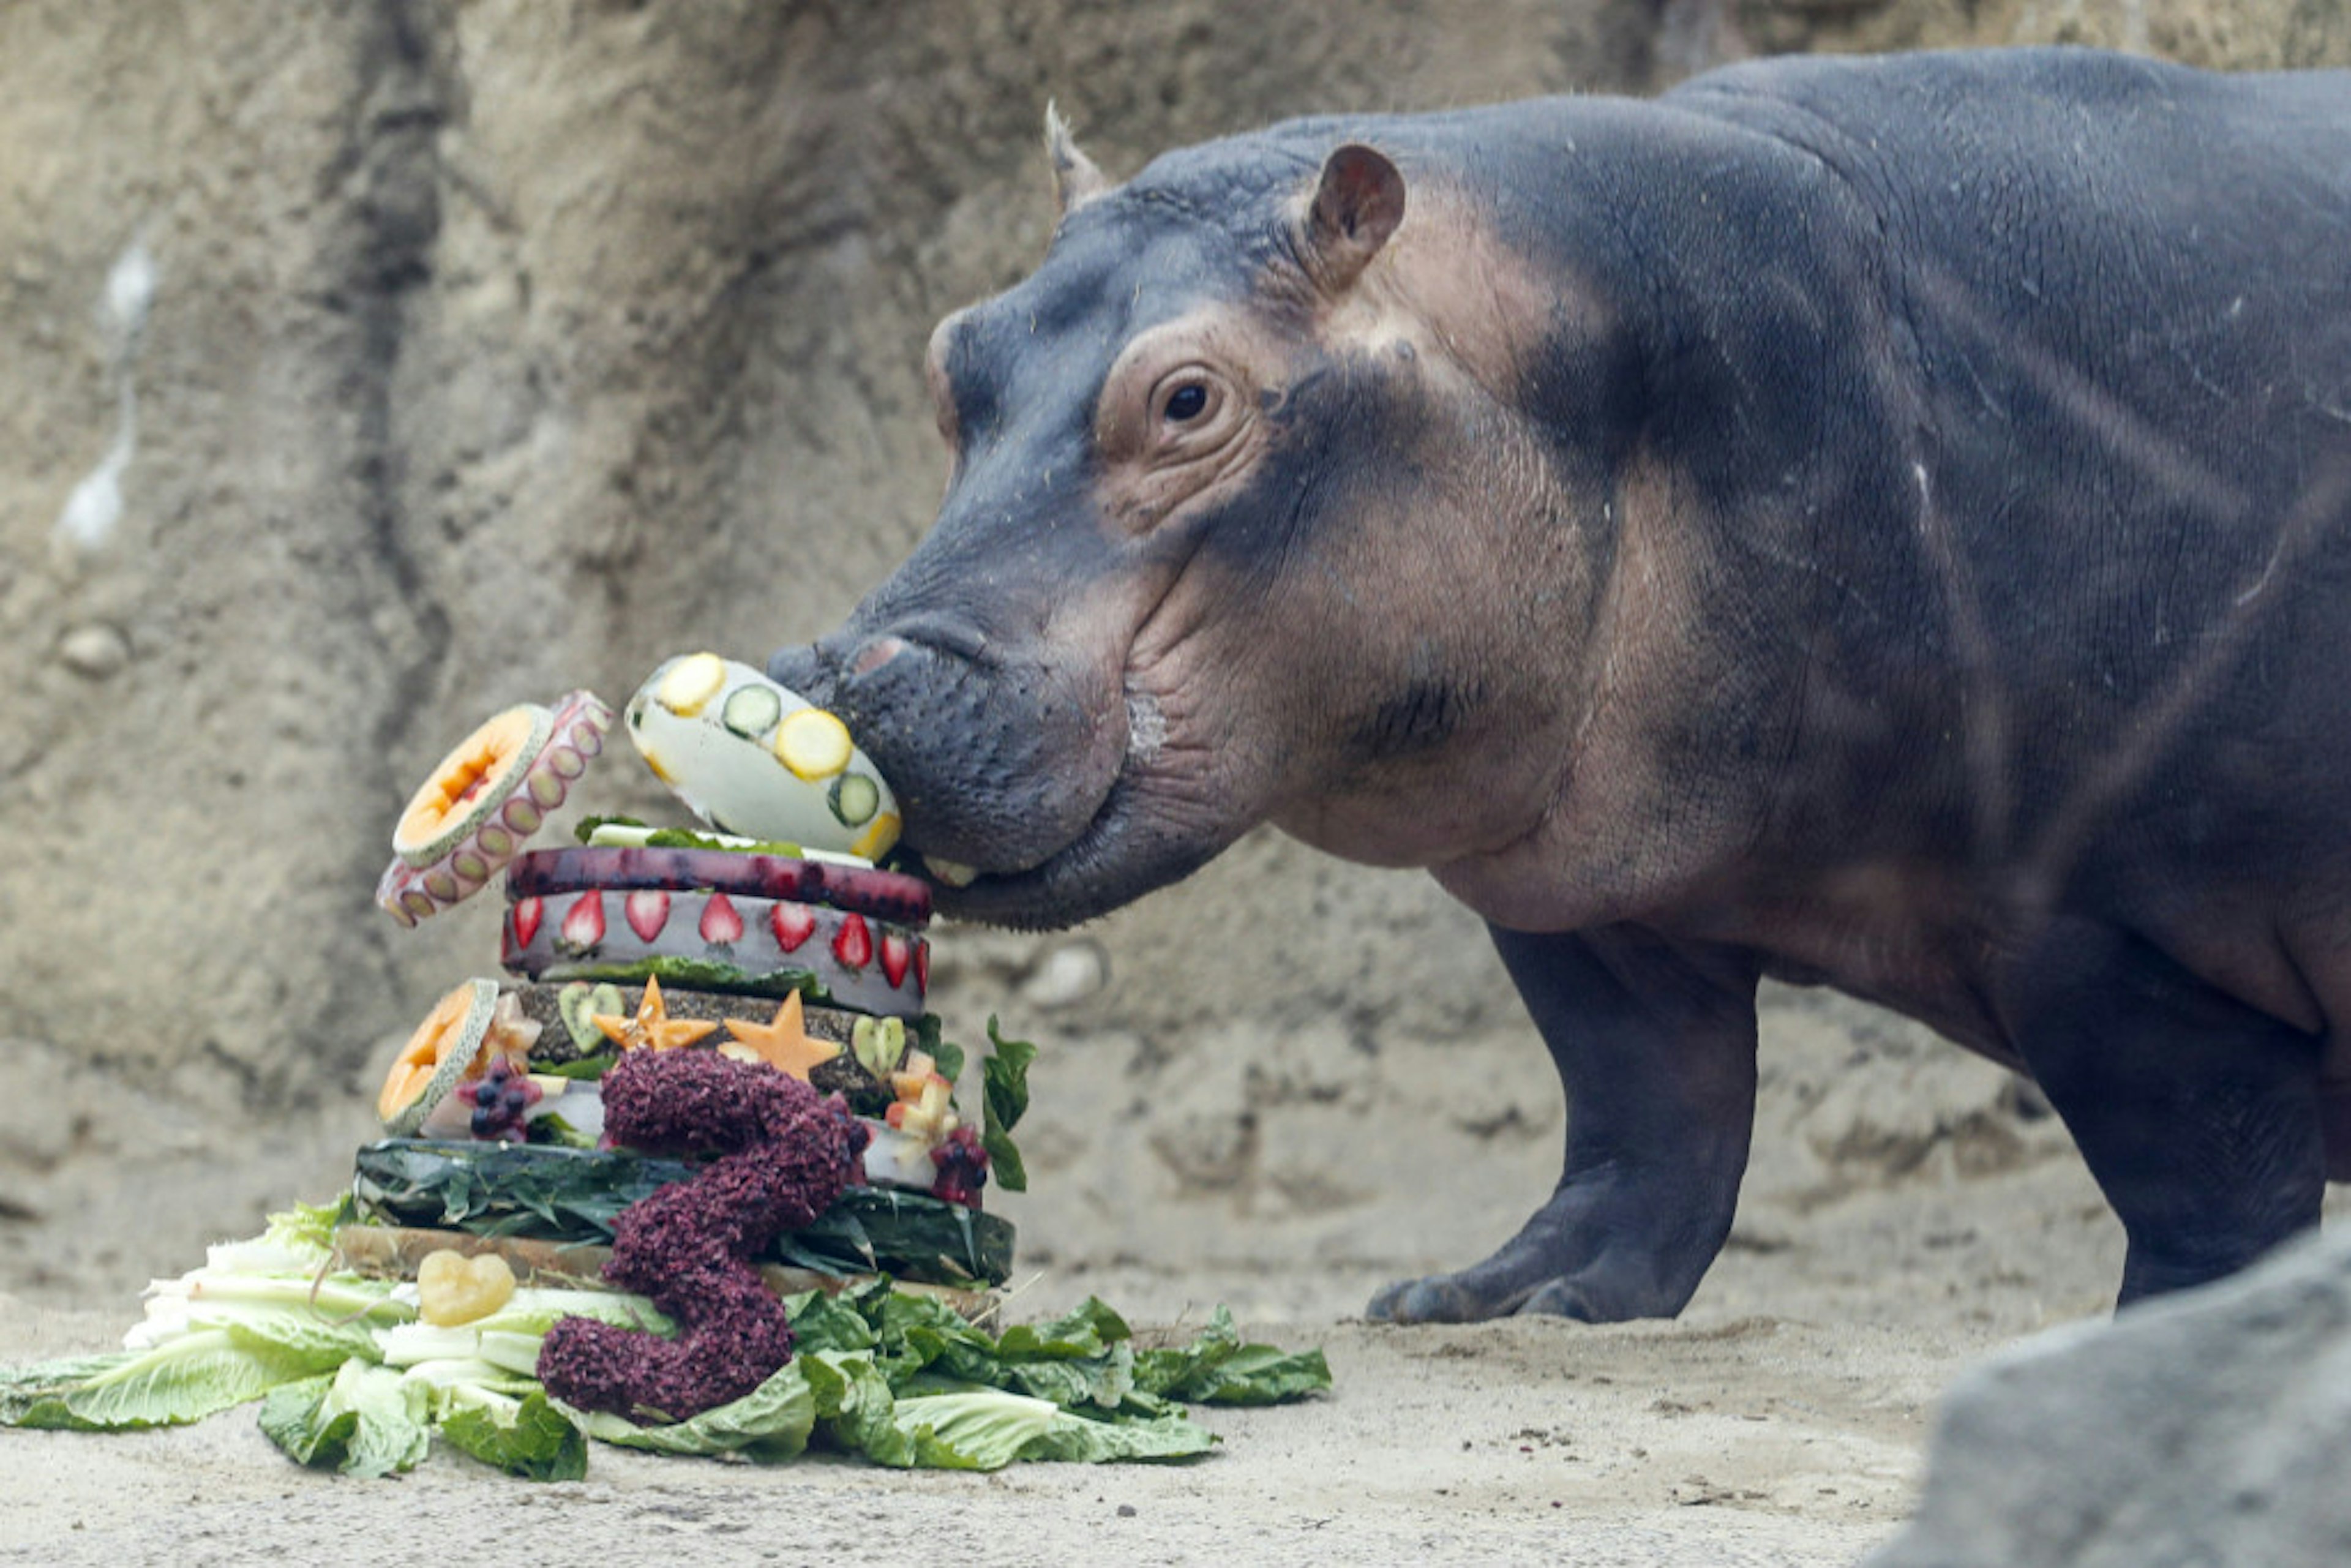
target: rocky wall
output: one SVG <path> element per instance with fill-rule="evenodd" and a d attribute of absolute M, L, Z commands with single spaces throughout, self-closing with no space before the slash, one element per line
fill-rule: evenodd
<path fill-rule="evenodd" d="M 2080 37 L 2236 66 L 2351 59 L 2351 32 L 2329 0 L 1834 5 L 1807 0 L 1469 0 L 1416 10 L 1351 0 L 1311 6 L 720 0 L 16 0 L 0 9 L 0 1290 L 140 1279 L 193 1237 L 235 1227 L 331 1172 L 365 1125 L 364 1095 L 393 1044 L 455 977 L 494 963 L 489 900 L 403 934 L 369 904 L 393 812 L 437 755 L 490 711 L 583 684 L 621 697 L 664 654 L 705 645 L 750 658 L 826 630 L 922 533 L 944 472 L 919 373 L 930 323 L 1024 274 L 1052 216 L 1038 132 L 1050 97 L 1113 174 L 1165 146 L 1310 110 L 1424 108 L 1552 90 L 1648 90 L 1710 60 L 1761 50 Z M 1186 885 L 1068 939 L 943 931 L 934 982 L 952 1030 L 975 1038 L 990 1010 L 1051 1044 L 1042 1168 L 1073 1195 L 1039 1214 L 1067 1256 L 1133 1248 L 1155 1214 L 1183 1212 L 1207 1236 L 1274 1214 L 1310 1246 L 1417 1262 L 1462 1253 L 1443 1209 L 1486 1197 L 1498 1238 L 1547 1185 L 1560 1125 L 1556 1090 L 1475 923 L 1418 877 L 1348 868 L 1261 834 Z M 1423 1232 L 1376 1222 L 1412 1179 L 1353 1151 L 1426 1137 L 1458 1157 L 1460 1183 L 1418 1193 Z M 1804 1028 L 1789 1074 L 1871 1051 L 1848 1030 Z M 2009 1087 L 1982 1068 L 1945 1122 L 2009 1115 Z M 653 805 L 651 779 L 610 770 L 617 807 Z M 1938 1047 L 1876 1022 L 1905 1061 Z"/>

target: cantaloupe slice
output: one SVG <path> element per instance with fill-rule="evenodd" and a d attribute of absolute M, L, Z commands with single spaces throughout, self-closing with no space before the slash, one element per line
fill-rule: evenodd
<path fill-rule="evenodd" d="M 543 727 L 535 722 L 517 750 L 507 751 L 513 716 L 534 711 L 527 705 L 491 720 L 450 756 L 413 801 L 395 839 L 396 853 L 377 885 L 376 901 L 398 921 L 410 925 L 478 892 L 539 831 L 598 755 L 614 716 L 593 693 L 579 689 L 555 703 Z M 446 851 L 419 864 L 412 857 L 445 843 Z M 448 824 L 442 831 L 428 826 L 436 817 Z"/>
<path fill-rule="evenodd" d="M 434 1107 L 454 1092 L 480 1054 L 496 1011 L 499 986 L 494 979 L 475 978 L 465 981 L 443 998 L 412 1035 L 395 1061 L 379 1094 L 378 1113 L 389 1134 L 399 1138 L 413 1134 Z"/>
<path fill-rule="evenodd" d="M 527 768 L 547 746 L 554 726 L 553 711 L 536 704 L 521 704 L 483 723 L 444 758 L 426 781 L 412 797 L 394 828 L 393 847 L 400 859 L 413 868 L 430 867 L 490 819 L 522 783 Z"/>

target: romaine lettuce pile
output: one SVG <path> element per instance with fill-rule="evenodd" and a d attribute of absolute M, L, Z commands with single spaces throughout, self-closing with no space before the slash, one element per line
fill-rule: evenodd
<path fill-rule="evenodd" d="M 813 1291 L 788 1302 L 799 1352 L 753 1394 L 681 1423 L 641 1427 L 619 1416 L 573 1412 L 548 1396 L 533 1375 L 540 1339 L 558 1318 L 579 1313 L 662 1332 L 667 1325 L 645 1300 L 608 1291 L 520 1290 L 495 1314 L 450 1329 L 418 1321 L 413 1286 L 332 1270 L 331 1236 L 343 1207 L 338 1203 L 277 1215 L 260 1239 L 211 1249 L 204 1267 L 152 1288 L 146 1317 L 117 1352 L 0 1370 L 0 1426 L 113 1431 L 188 1422 L 258 1399 L 262 1429 L 298 1462 L 371 1477 L 409 1470 L 426 1458 L 435 1437 L 491 1466 L 536 1480 L 577 1479 L 585 1472 L 589 1439 L 667 1453 L 789 1459 L 814 1447 L 893 1467 L 994 1469 L 1017 1460 L 1171 1459 L 1204 1452 L 1216 1438 L 1187 1417 L 1184 1404 L 1272 1404 L 1329 1388 L 1330 1375 L 1320 1350 L 1294 1354 L 1241 1342 L 1222 1306 L 1189 1345 L 1139 1350 L 1121 1316 L 1095 1299 L 1052 1322 L 987 1333 L 935 1300 L 873 1281 L 831 1297 Z"/>

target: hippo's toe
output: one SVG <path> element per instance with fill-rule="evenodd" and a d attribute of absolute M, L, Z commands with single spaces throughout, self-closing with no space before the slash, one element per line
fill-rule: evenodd
<path fill-rule="evenodd" d="M 1573 1287 L 1562 1281 L 1550 1281 L 1530 1298 L 1521 1283 L 1479 1280 L 1476 1270 L 1394 1283 L 1377 1292 L 1364 1312 L 1369 1321 L 1401 1324 L 1472 1322 L 1531 1310 L 1582 1318 L 1587 1314 L 1567 1307 L 1537 1305 L 1536 1301 L 1554 1295 L 1573 1296 Z"/>

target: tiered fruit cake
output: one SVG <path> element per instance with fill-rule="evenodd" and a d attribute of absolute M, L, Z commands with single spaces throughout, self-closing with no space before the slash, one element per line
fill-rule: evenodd
<path fill-rule="evenodd" d="M 943 1289 L 967 1305 L 1008 1273 L 1013 1228 L 979 1207 L 987 1171 L 1017 1191 L 1022 1175 L 1008 1133 L 1026 1102 L 1027 1044 L 998 1040 L 985 1063 L 982 1127 L 967 1124 L 954 1099 L 963 1055 L 927 1010 L 929 886 L 877 864 L 899 832 L 894 798 L 839 720 L 744 665 L 702 653 L 664 664 L 626 707 L 625 728 L 645 760 L 707 827 L 663 830 L 622 819 L 587 818 L 573 847 L 526 850 L 601 753 L 614 716 L 592 694 L 575 692 L 549 708 L 526 704 L 490 719 L 451 753 L 402 813 L 377 901 L 407 925 L 504 881 L 503 979 L 470 978 L 442 998 L 396 1058 L 378 1100 L 388 1137 L 360 1151 L 353 1193 L 360 1221 L 341 1236 L 348 1259 L 412 1273 L 433 1252 L 496 1253 L 513 1272 L 550 1280 L 593 1281 L 628 1208 L 709 1168 L 670 1149 L 618 1146 L 606 1120 L 606 1073 L 641 1053 L 688 1052 L 744 1066 L 744 1072 L 681 1061 L 678 1072 L 622 1072 L 614 1082 L 685 1081 L 729 1103 L 709 1115 L 721 1121 L 766 1093 L 768 1071 L 804 1082 L 856 1125 L 840 1131 L 862 1169 L 816 1218 L 761 1245 L 771 1288 L 789 1291 L 876 1272 Z"/>

